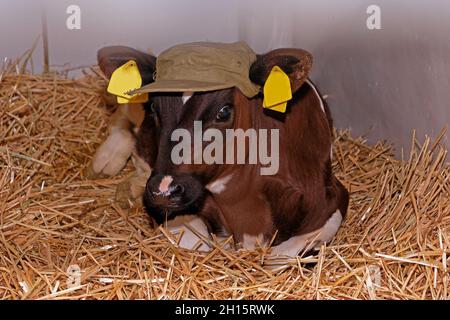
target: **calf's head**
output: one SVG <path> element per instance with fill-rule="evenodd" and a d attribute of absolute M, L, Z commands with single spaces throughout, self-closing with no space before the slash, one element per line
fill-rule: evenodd
<path fill-rule="evenodd" d="M 202 126 L 201 135 L 209 129 L 214 129 L 225 137 L 225 130 L 234 127 L 238 122 L 237 110 L 234 99 L 235 89 L 224 89 L 217 91 L 194 94 L 192 96 L 184 94 L 153 94 L 149 103 L 146 107 L 146 116 L 140 131 L 137 144 L 138 152 L 152 166 L 152 175 L 148 180 L 144 197 L 144 202 L 150 214 L 158 221 L 162 221 L 177 214 L 190 213 L 195 213 L 202 204 L 206 193 L 205 186 L 215 177 L 219 175 L 224 165 L 214 163 L 208 164 L 201 160 L 203 152 L 208 145 L 202 138 L 198 139 L 198 124 Z M 221 152 L 225 152 L 225 146 L 221 145 Z M 199 140 L 201 145 L 195 145 Z"/>
<path fill-rule="evenodd" d="M 227 163 L 227 153 L 231 152 L 227 139 L 227 129 L 267 129 L 279 127 L 283 119 L 279 114 L 262 107 L 262 92 L 249 98 L 237 87 L 223 89 L 204 92 L 185 92 L 171 93 L 161 92 L 151 93 L 149 102 L 145 104 L 146 114 L 138 136 L 137 148 L 138 154 L 152 167 L 152 174 L 147 183 L 144 195 L 144 203 L 149 213 L 160 223 L 177 215 L 186 213 L 193 214 L 202 206 L 206 197 L 210 196 L 207 186 L 227 172 L 232 172 L 236 164 L 238 150 L 236 143 L 231 151 L 234 162 Z M 263 86 L 272 68 L 277 65 L 289 76 L 292 92 L 296 92 L 307 78 L 312 62 L 311 55 L 303 50 L 293 49 L 278 49 L 257 57 L 252 64 L 248 76 L 255 85 Z M 244 155 L 246 159 L 250 158 L 248 141 L 245 145 Z M 218 161 L 221 153 L 223 161 Z M 289 117 L 289 110 L 285 116 Z"/>

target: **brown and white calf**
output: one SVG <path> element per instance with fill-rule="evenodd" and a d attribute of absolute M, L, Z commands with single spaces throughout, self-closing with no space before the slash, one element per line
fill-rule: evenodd
<path fill-rule="evenodd" d="M 336 233 L 347 211 L 349 195 L 347 191 L 333 174 L 331 165 L 332 121 L 328 107 L 311 81 L 307 78 L 312 59 L 309 53 L 298 49 L 278 49 L 259 56 L 251 68 L 249 77 L 254 83 L 263 86 L 273 65 L 280 66 L 290 79 L 293 97 L 284 115 L 262 108 L 263 97 L 261 93 L 250 100 L 236 88 L 200 93 L 151 93 L 149 102 L 145 104 L 145 117 L 138 133 L 134 160 L 138 173 L 129 183 L 122 187 L 122 193 L 131 200 L 142 197 L 148 212 L 159 224 L 171 220 L 168 224 L 174 226 L 179 222 L 185 221 L 190 225 L 180 242 L 181 246 L 193 248 L 199 239 L 190 231 L 191 226 L 205 237 L 215 234 L 221 236 L 232 235 L 235 241 L 250 249 L 268 243 L 275 235 L 272 255 L 296 256 L 302 251 L 331 240 Z M 194 121 L 201 121 L 204 129 L 213 128 L 225 133 L 226 129 L 279 129 L 279 167 L 276 175 L 260 175 L 261 164 L 174 164 L 171 160 L 171 152 L 174 145 L 171 136 L 174 130 L 182 128 L 194 134 Z M 154 70 L 154 60 L 150 59 L 151 63 L 144 63 L 141 69 L 151 75 Z M 208 249 L 207 245 L 203 244 L 201 249 Z"/>

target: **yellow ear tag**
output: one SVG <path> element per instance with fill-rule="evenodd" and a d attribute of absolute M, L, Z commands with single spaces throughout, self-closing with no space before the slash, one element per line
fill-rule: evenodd
<path fill-rule="evenodd" d="M 125 104 L 140 103 L 144 103 L 148 101 L 148 93 L 145 93 L 141 94 L 133 95 L 131 99 L 124 98 L 119 96 L 117 96 L 117 100 L 118 104 Z"/>
<path fill-rule="evenodd" d="M 292 99 L 292 94 L 290 82 L 288 75 L 278 66 L 274 66 L 271 71 L 265 83 L 263 90 L 264 97 L 263 106 L 264 108 L 268 108 L 272 110 L 284 113 L 286 110 L 287 102 Z"/>
<path fill-rule="evenodd" d="M 131 60 L 126 63 L 120 67 L 115 70 L 112 75 L 107 89 L 108 92 L 117 96 L 117 100 L 119 104 L 136 103 L 143 103 L 148 101 L 148 93 L 131 95 L 127 94 L 129 91 L 140 88 L 142 84 L 142 78 L 136 63 L 134 60 Z"/>

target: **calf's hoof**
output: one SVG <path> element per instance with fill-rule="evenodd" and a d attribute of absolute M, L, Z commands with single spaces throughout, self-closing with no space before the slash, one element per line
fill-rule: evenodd
<path fill-rule="evenodd" d="M 145 185 L 146 179 L 141 177 L 136 176 L 132 176 L 132 177 L 118 184 L 116 189 L 115 200 L 120 207 L 124 209 L 128 209 L 134 206 L 143 206 L 142 197 L 145 189 Z"/>
<path fill-rule="evenodd" d="M 135 142 L 135 138 L 131 132 L 127 130 L 114 130 L 97 150 L 92 160 L 91 170 L 92 172 L 91 176 L 97 177 L 102 175 L 107 176 L 113 176 L 119 173 L 126 164 L 132 153 Z"/>
<path fill-rule="evenodd" d="M 95 172 L 93 168 L 93 165 L 92 160 L 87 167 L 83 170 L 83 176 L 87 179 L 92 180 L 103 179 L 108 177 L 108 176 L 102 173 Z"/>
<path fill-rule="evenodd" d="M 131 185 L 129 180 L 125 180 L 127 181 L 122 182 L 117 185 L 117 187 L 115 195 L 115 202 L 123 209 L 129 209 L 134 206 L 137 205 L 136 200 L 138 200 L 133 197 L 131 190 Z"/>

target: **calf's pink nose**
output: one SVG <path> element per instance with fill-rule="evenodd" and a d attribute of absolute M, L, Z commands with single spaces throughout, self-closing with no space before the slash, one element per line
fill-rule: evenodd
<path fill-rule="evenodd" d="M 170 176 L 164 176 L 159 185 L 158 189 L 160 193 L 164 195 L 170 192 L 169 188 L 170 186 L 173 181 L 173 178 Z"/>

